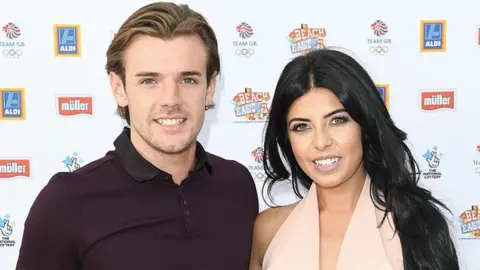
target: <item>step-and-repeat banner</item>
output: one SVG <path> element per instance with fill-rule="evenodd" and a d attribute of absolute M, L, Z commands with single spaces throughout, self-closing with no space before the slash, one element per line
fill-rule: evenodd
<path fill-rule="evenodd" d="M 216 96 L 217 109 L 207 112 L 207 119 L 199 139 L 209 151 L 228 159 L 234 159 L 247 166 L 258 185 L 259 195 L 265 175 L 262 165 L 262 135 L 276 83 L 282 69 L 290 59 L 309 50 L 324 46 L 334 46 L 346 49 L 365 66 L 374 79 L 396 124 L 409 134 L 409 142 L 422 170 L 421 184 L 429 188 L 450 207 L 453 213 L 449 217 L 464 269 L 479 270 L 480 234 L 479 208 L 480 198 L 480 89 L 478 82 L 478 63 L 480 59 L 480 1 L 467 0 L 458 5 L 453 1 L 400 1 L 387 3 L 373 0 L 315 1 L 193 0 L 182 2 L 203 13 L 212 25 L 219 39 L 222 65 Z M 138 8 L 153 1 L 97 1 L 94 5 L 87 1 L 58 0 L 32 1 L 19 0 L 2 4 L 0 15 L 0 269 L 10 270 L 14 268 L 21 242 L 24 222 L 33 200 L 55 172 L 72 171 L 102 156 L 113 147 L 112 142 L 125 124 L 115 114 L 116 107 L 104 68 L 107 48 L 121 23 Z M 286 183 L 275 188 L 275 204 L 287 204 L 296 200 Z M 261 209 L 268 207 L 260 199 Z"/>

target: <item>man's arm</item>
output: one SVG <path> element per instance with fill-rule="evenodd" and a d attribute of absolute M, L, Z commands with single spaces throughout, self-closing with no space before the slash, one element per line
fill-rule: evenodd
<path fill-rule="evenodd" d="M 16 270 L 35 270 L 39 269 L 52 270 L 79 270 L 77 251 L 76 247 L 78 234 L 80 233 L 78 221 L 79 219 L 77 206 L 71 192 L 65 184 L 70 179 L 62 179 L 62 174 L 56 174 L 41 191 L 35 200 L 26 219 Z"/>
<path fill-rule="evenodd" d="M 245 176 L 243 178 L 242 176 L 242 181 L 245 181 L 245 190 L 246 192 L 245 197 L 247 201 L 247 205 L 252 211 L 252 218 L 255 218 L 259 213 L 259 200 L 258 193 L 254 178 L 253 177 L 249 171 L 247 167 L 246 167 L 242 164 L 236 161 L 234 162 L 240 167 L 243 172 Z"/>
<path fill-rule="evenodd" d="M 258 193 L 254 178 L 252 176 L 248 170 L 247 168 L 248 189 L 248 193 L 247 195 L 250 200 L 252 209 L 253 211 L 253 216 L 256 217 L 259 213 L 259 200 Z"/>

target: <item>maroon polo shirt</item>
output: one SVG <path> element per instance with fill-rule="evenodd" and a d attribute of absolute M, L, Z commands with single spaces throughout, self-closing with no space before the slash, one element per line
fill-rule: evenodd
<path fill-rule="evenodd" d="M 38 195 L 27 217 L 16 270 L 218 270 L 248 270 L 252 239 L 253 222 L 258 212 L 258 199 L 254 182 L 248 170 L 238 162 L 224 159 L 206 152 L 197 142 L 197 165 L 180 185 L 175 184 L 169 174 L 156 168 L 139 154 L 130 142 L 129 129 L 125 129 L 114 142 L 115 151 L 110 151 L 103 157 L 73 172 L 56 173 Z"/>

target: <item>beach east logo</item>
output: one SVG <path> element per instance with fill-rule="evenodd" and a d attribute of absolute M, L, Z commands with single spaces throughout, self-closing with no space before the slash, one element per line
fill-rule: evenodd
<path fill-rule="evenodd" d="M 269 103 L 271 98 L 269 92 L 255 92 L 250 88 L 245 88 L 244 92 L 240 92 L 234 96 L 231 102 L 234 107 L 234 112 L 238 120 L 233 123 L 265 123 L 268 117 L 269 111 Z"/>
<path fill-rule="evenodd" d="M 306 24 L 301 24 L 300 27 L 295 29 L 291 31 L 287 38 L 290 44 L 290 48 L 291 52 L 294 57 L 301 55 L 304 55 L 313 50 L 325 48 L 324 40 L 327 34 L 325 28 L 311 28 Z"/>
<path fill-rule="evenodd" d="M 461 228 L 462 237 L 460 238 L 463 240 L 480 239 L 480 222 L 479 213 L 480 215 L 479 206 L 474 204 L 471 208 L 471 209 L 463 211 L 459 216 L 459 220 Z"/>

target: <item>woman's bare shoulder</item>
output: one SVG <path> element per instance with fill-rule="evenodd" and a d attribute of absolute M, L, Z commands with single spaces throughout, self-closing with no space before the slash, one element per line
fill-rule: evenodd
<path fill-rule="evenodd" d="M 275 234 L 299 202 L 283 206 L 273 207 L 267 209 L 261 212 L 257 217 L 255 221 L 255 227 L 259 227 L 263 230 L 273 231 Z"/>
<path fill-rule="evenodd" d="M 258 215 L 255 221 L 254 230 L 254 234 L 252 254 L 252 260 L 255 265 L 261 265 L 264 256 L 266 252 L 268 247 L 276 234 L 282 225 L 298 203 L 298 202 L 288 205 L 270 208 L 263 211 Z M 258 269 L 256 268 L 250 268 L 253 269 Z"/>

